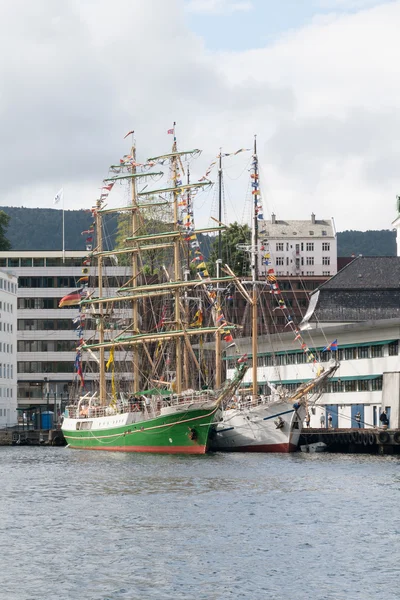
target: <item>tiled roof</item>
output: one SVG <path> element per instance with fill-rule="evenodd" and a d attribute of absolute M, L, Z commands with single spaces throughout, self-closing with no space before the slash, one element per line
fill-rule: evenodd
<path fill-rule="evenodd" d="M 264 221 L 263 232 L 268 239 L 272 239 L 276 238 L 281 239 L 282 237 L 288 239 L 298 237 L 298 238 L 327 237 L 334 237 L 334 233 L 332 225 L 331 219 L 316 219 L 314 224 L 311 220 L 280 220 L 276 219 L 274 224 L 272 221 Z"/>
<path fill-rule="evenodd" d="M 365 290 L 390 289 L 400 289 L 400 257 L 366 257 L 360 256 L 346 266 L 333 277 L 320 287 L 321 291 L 336 290 L 344 290 L 361 289 Z"/>

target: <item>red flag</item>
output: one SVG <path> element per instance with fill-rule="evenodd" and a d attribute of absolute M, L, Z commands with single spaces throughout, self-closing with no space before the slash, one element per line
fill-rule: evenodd
<path fill-rule="evenodd" d="M 237 362 L 240 363 L 242 363 L 247 362 L 248 358 L 248 354 L 245 354 L 239 358 Z"/>
<path fill-rule="evenodd" d="M 174 129 L 172 128 L 173 129 L 168 129 L 167 132 L 167 134 L 174 134 Z"/>
<path fill-rule="evenodd" d="M 124 136 L 124 139 L 130 135 L 134 133 L 134 130 L 130 131 Z"/>

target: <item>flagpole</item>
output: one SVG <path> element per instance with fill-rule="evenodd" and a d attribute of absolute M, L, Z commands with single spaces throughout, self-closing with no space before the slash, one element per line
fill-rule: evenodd
<path fill-rule="evenodd" d="M 65 224 L 64 205 L 64 194 L 63 192 L 63 197 L 62 216 L 62 257 L 63 265 L 65 262 Z"/>

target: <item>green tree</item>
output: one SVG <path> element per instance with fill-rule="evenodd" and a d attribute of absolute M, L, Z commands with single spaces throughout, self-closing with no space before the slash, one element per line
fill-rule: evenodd
<path fill-rule="evenodd" d="M 153 234 L 157 234 L 174 230 L 173 226 L 167 215 L 165 215 L 165 207 L 159 208 L 151 206 L 145 211 L 143 211 L 139 217 L 139 226 L 136 232 L 138 236 Z M 142 250 L 141 257 L 143 261 L 142 268 L 146 275 L 155 275 L 159 273 L 161 265 L 166 264 L 172 260 L 173 254 L 170 248 L 160 248 L 149 250 L 145 250 L 145 245 L 161 245 L 162 241 L 151 238 L 141 243 Z M 130 212 L 119 213 L 118 219 L 117 232 L 115 243 L 115 249 L 127 248 L 129 244 L 125 242 L 126 238 L 132 236 L 132 216 Z M 131 259 L 129 253 L 120 255 L 119 260 L 120 264 L 129 264 Z"/>
<path fill-rule="evenodd" d="M 0 250 L 3 251 L 10 250 L 11 248 L 11 244 L 9 240 L 5 237 L 5 232 L 8 227 L 10 219 L 10 218 L 4 211 L 0 211 Z"/>
<path fill-rule="evenodd" d="M 237 276 L 247 276 L 250 272 L 250 258 L 248 253 L 237 248 L 238 244 L 250 244 L 251 240 L 251 231 L 248 225 L 241 225 L 236 222 L 228 227 L 222 234 L 222 265 L 228 264 Z M 208 265 L 208 270 L 212 276 L 216 274 L 216 261 L 218 257 L 219 239 L 217 235 L 212 242 Z"/>

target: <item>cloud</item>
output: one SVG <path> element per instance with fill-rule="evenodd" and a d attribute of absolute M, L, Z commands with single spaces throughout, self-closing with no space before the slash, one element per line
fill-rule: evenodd
<path fill-rule="evenodd" d="M 325 9 L 344 10 L 360 10 L 377 6 L 387 3 L 394 0 L 317 0 L 316 7 Z"/>
<path fill-rule="evenodd" d="M 64 186 L 65 208 L 91 207 L 109 165 L 114 163 L 130 148 L 124 134 L 134 128 L 140 159 L 167 151 L 172 141 L 166 132 L 176 120 L 180 148 L 203 147 L 203 155 L 191 167 L 193 181 L 202 175 L 221 146 L 227 153 L 249 145 L 257 132 L 266 207 L 284 218 L 305 218 L 313 211 L 320 217 L 336 216 L 338 229 L 388 227 L 394 218 L 395 196 L 399 193 L 400 129 L 397 106 L 400 89 L 397 60 L 400 48 L 396 25 L 400 17 L 400 2 L 392 2 L 353 14 L 330 15 L 326 22 L 311 21 L 307 26 L 282 34 L 271 46 L 241 52 L 210 53 L 203 39 L 189 30 L 184 0 L 120 0 L 117 11 L 105 0 L 69 0 L 63 3 L 39 0 L 32 5 L 21 0 L 0 3 L 0 15 L 3 25 L 0 52 L 8 58 L 0 63 L 1 172 L 1 204 L 51 207 L 55 193 Z M 227 220 L 242 218 L 249 154 L 226 160 L 225 188 Z M 207 222 L 215 195 L 213 191 L 198 201 L 197 223 Z"/>
<path fill-rule="evenodd" d="M 254 8 L 253 3 L 249 0 L 242 0 L 238 1 L 232 0 L 189 0 L 186 6 L 186 10 L 189 12 L 208 14 L 230 14 L 236 12 L 252 10 Z"/>

